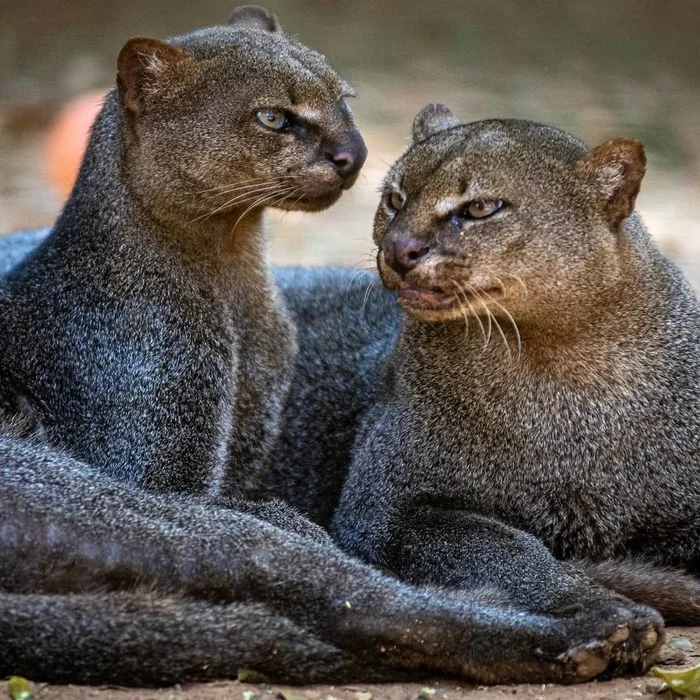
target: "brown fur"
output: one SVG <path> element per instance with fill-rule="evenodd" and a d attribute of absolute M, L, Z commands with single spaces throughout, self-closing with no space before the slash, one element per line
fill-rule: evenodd
<path fill-rule="evenodd" d="M 540 592 L 527 588 L 521 570 L 516 575 L 503 554 L 522 546 L 534 571 L 547 557 L 520 533 L 499 531 L 503 524 L 536 535 L 557 557 L 609 562 L 589 569 L 598 581 L 639 601 L 656 605 L 675 622 L 698 623 L 698 580 L 652 566 L 667 565 L 695 573 L 700 569 L 700 471 L 700 311 L 695 293 L 679 271 L 659 253 L 633 209 L 647 162 L 641 144 L 633 139 L 614 139 L 590 151 L 580 140 L 553 127 L 516 120 L 492 120 L 460 125 L 444 106 L 429 106 L 415 119 L 413 144 L 388 172 L 373 231 L 382 281 L 408 313 L 384 370 L 379 373 L 376 403 L 365 411 L 332 530 L 349 551 L 383 565 L 413 583 L 505 586 L 522 603 L 534 609 L 556 609 L 577 586 L 561 597 L 562 572 L 549 591 L 543 571 L 561 571 L 553 561 L 539 568 Z"/>

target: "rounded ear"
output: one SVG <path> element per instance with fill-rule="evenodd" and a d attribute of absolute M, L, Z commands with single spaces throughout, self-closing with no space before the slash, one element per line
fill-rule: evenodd
<path fill-rule="evenodd" d="M 461 124 L 460 120 L 453 114 L 449 108 L 442 104 L 429 104 L 422 109 L 414 118 L 412 130 L 412 138 L 414 142 L 421 141 L 434 134 L 449 128 L 457 126 Z"/>
<path fill-rule="evenodd" d="M 178 63 L 194 61 L 194 57 L 178 48 L 159 40 L 146 37 L 136 37 L 129 40 L 120 51 L 117 61 L 117 83 L 122 103 L 126 109 L 134 113 L 142 111 L 148 97 L 156 93 L 163 82 L 164 76 L 169 68 Z"/>
<path fill-rule="evenodd" d="M 606 216 L 612 228 L 617 229 L 621 222 L 632 213 L 646 168 L 646 158 L 643 146 L 638 140 L 630 138 L 617 138 L 601 144 L 582 157 L 575 165 L 576 170 L 593 189 L 603 203 Z"/>
<path fill-rule="evenodd" d="M 245 5 L 235 9 L 229 17 L 228 24 L 237 27 L 246 27 L 254 29 L 261 29 L 270 32 L 276 32 L 281 30 L 280 24 L 275 14 L 259 6 L 253 5 Z"/>

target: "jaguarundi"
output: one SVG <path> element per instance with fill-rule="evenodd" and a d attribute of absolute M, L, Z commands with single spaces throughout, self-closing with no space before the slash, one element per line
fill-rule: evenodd
<path fill-rule="evenodd" d="M 353 183 L 366 153 L 345 100 L 349 89 L 322 57 L 284 34 L 274 16 L 259 7 L 235 10 L 229 24 L 162 41 L 145 38 L 130 39 L 119 54 L 117 82 L 95 124 L 75 189 L 49 236 L 3 279 L 0 294 L 0 634 L 3 640 L 0 674 L 24 674 L 36 680 L 140 684 L 229 676 L 246 666 L 288 682 L 394 679 L 438 670 L 480 680 L 578 681 L 603 673 L 646 668 L 662 638 L 662 622 L 656 612 L 584 583 L 591 595 L 584 606 L 555 615 L 527 614 L 494 590 L 453 591 L 411 587 L 346 556 L 316 526 L 280 502 L 253 503 L 270 481 L 271 452 L 278 438 L 296 353 L 295 329 L 265 262 L 261 211 L 267 206 L 315 211 L 330 205 Z"/>

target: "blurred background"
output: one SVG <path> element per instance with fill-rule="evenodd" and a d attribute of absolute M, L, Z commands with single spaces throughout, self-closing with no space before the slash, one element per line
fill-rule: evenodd
<path fill-rule="evenodd" d="M 464 120 L 510 115 L 550 123 L 574 132 L 592 145 L 614 136 L 634 136 L 645 142 L 650 166 L 637 204 L 663 250 L 681 264 L 700 285 L 700 3 L 694 0 L 283 0 L 263 0 L 278 15 L 285 29 L 328 56 L 333 65 L 356 86 L 359 98 L 351 103 L 371 153 L 359 183 L 333 209 L 318 215 L 270 214 L 274 263 L 340 263 L 370 267 L 371 222 L 378 197 L 377 188 L 386 169 L 405 146 L 413 114 L 428 101 L 445 102 Z M 0 21 L 0 233 L 52 223 L 64 200 L 55 184 L 62 174 L 50 173 L 46 148 L 60 149 L 66 142 L 52 129 L 63 104 L 84 94 L 91 105 L 114 80 L 116 56 L 122 44 L 132 35 L 168 36 L 224 21 L 235 5 L 229 0 L 41 0 L 1 0 Z"/>

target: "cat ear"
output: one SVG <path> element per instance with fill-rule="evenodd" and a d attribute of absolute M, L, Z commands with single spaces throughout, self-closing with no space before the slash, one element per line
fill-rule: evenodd
<path fill-rule="evenodd" d="M 246 27 L 254 29 L 260 29 L 271 32 L 276 32 L 282 30 L 276 15 L 262 7 L 254 5 L 245 5 L 235 9 L 229 18 L 228 24 L 237 27 Z"/>
<path fill-rule="evenodd" d="M 612 228 L 616 229 L 622 221 L 632 213 L 646 168 L 646 158 L 643 145 L 634 138 L 617 138 L 601 144 L 582 157 L 575 165 L 576 170 L 593 189 L 603 204 L 606 216 Z"/>
<path fill-rule="evenodd" d="M 421 141 L 434 134 L 444 130 L 461 124 L 460 120 L 451 112 L 449 108 L 442 104 L 429 104 L 422 109 L 414 118 L 412 130 L 412 138 L 414 142 Z"/>
<path fill-rule="evenodd" d="M 149 96 L 155 94 L 163 83 L 164 77 L 169 68 L 177 64 L 196 61 L 193 56 L 163 41 L 146 37 L 136 37 L 129 40 L 120 51 L 117 61 L 117 83 L 122 103 L 127 110 L 136 114 L 142 111 Z"/>

